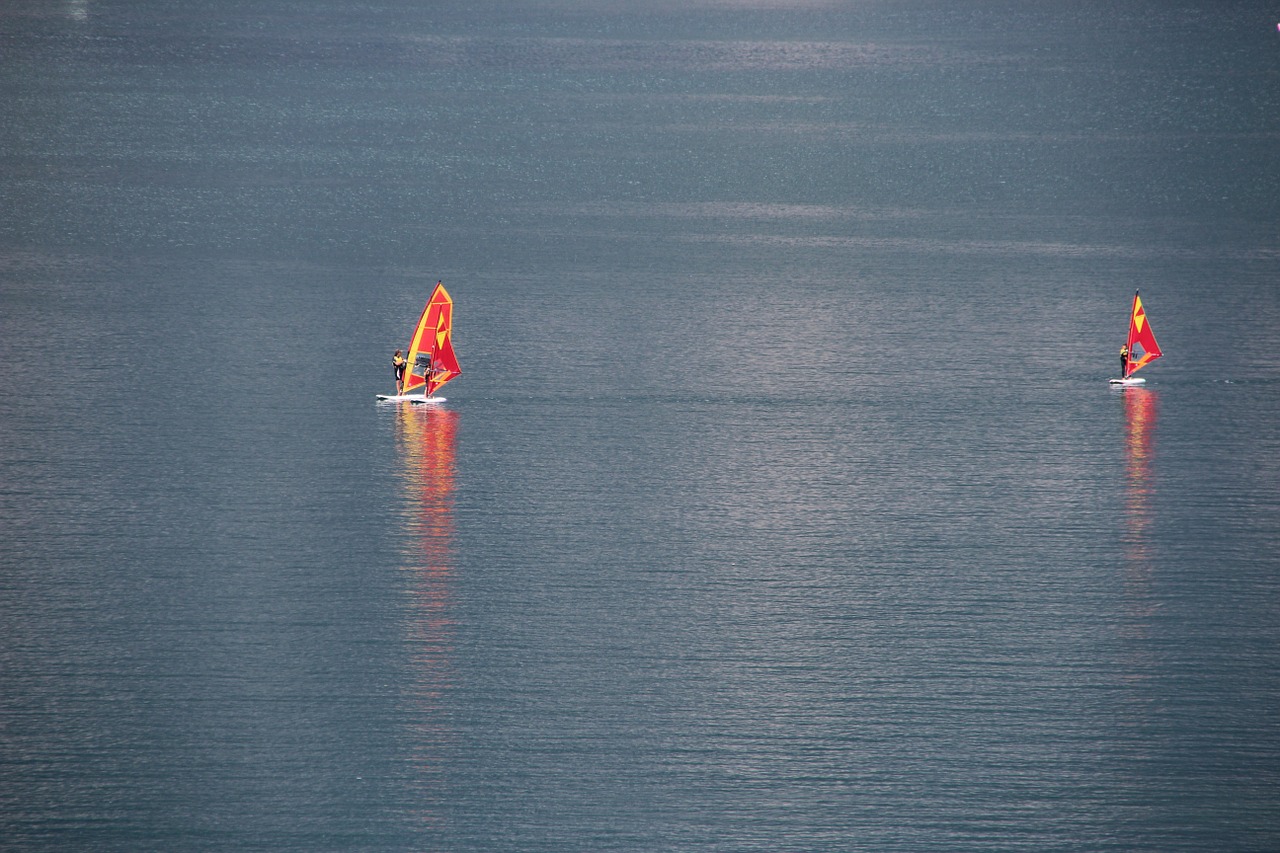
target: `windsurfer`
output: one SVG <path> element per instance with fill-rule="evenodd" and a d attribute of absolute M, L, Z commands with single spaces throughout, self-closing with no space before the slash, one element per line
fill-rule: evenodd
<path fill-rule="evenodd" d="M 396 388 L 396 394 L 401 395 L 403 388 L 403 382 L 406 365 L 406 361 L 402 354 L 402 350 L 396 350 L 393 359 L 393 366 Z"/>
<path fill-rule="evenodd" d="M 433 360 L 431 352 L 419 352 L 415 360 L 414 371 L 414 375 L 420 375 L 425 379 L 430 380 L 433 376 Z"/>
<path fill-rule="evenodd" d="M 1127 378 L 1128 374 L 1129 353 L 1129 349 L 1127 345 L 1123 345 L 1120 350 L 1121 370 L 1121 378 Z"/>

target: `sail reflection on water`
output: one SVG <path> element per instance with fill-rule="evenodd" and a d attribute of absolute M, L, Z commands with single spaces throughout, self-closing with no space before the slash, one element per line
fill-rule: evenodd
<path fill-rule="evenodd" d="M 1138 609 L 1140 616 L 1150 616 L 1156 605 L 1151 594 L 1154 569 L 1154 557 L 1152 548 L 1153 502 L 1156 491 L 1152 470 L 1155 431 L 1158 411 L 1158 395 L 1153 391 L 1138 387 L 1126 389 L 1123 395 L 1126 427 L 1125 525 L 1122 540 L 1127 570 L 1127 583 L 1131 606 Z"/>
<path fill-rule="evenodd" d="M 413 763 L 423 796 L 421 817 L 429 822 L 435 819 L 431 804 L 437 800 L 445 780 L 441 757 L 453 739 L 444 708 L 445 698 L 453 684 L 452 662 L 455 625 L 453 619 L 453 506 L 457 413 L 433 407 L 402 405 L 397 410 L 397 430 L 405 495 L 403 568 L 407 575 L 407 646 L 410 652 L 409 724 L 414 735 Z"/>

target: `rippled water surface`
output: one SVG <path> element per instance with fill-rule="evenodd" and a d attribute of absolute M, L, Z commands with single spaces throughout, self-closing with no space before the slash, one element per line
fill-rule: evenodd
<path fill-rule="evenodd" d="M 1280 848 L 1280 212 L 1277 36 L 1273 11 L 1255 2 L 1157 8 L 1145 3 L 748 2 L 327 4 L 20 1 L 0 10 L 0 363 L 0 831 L 7 849 L 586 851 L 613 850 L 1262 850 Z M 461 376 L 429 410 L 374 403 L 392 385 L 389 364 L 437 278 L 453 293 Z M 1139 390 L 1108 389 L 1137 287 L 1164 352 Z"/>

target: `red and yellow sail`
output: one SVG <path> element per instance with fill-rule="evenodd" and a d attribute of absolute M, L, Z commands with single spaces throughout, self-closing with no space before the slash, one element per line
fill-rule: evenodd
<path fill-rule="evenodd" d="M 409 345 L 404 393 L 409 394 L 421 388 L 428 398 L 449 381 L 462 374 L 451 341 L 453 302 L 441 282 L 438 282 L 422 312 Z"/>
<path fill-rule="evenodd" d="M 1146 316 L 1138 291 L 1135 291 L 1127 339 L 1128 361 L 1124 376 L 1127 377 L 1155 359 L 1160 358 L 1162 354 Z"/>

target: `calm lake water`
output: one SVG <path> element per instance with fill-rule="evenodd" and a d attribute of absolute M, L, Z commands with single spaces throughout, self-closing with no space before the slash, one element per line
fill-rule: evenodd
<path fill-rule="evenodd" d="M 1275 7 L 1260 3 L 703 0 L 361 3 L 15 0 L 0 18 L 0 837 L 10 850 L 856 851 L 1280 850 L 1280 48 Z M 462 375 L 430 410 L 374 403 L 436 279 L 451 290 Z M 1136 288 L 1166 356 L 1144 370 L 1145 389 L 1109 390 Z"/>

